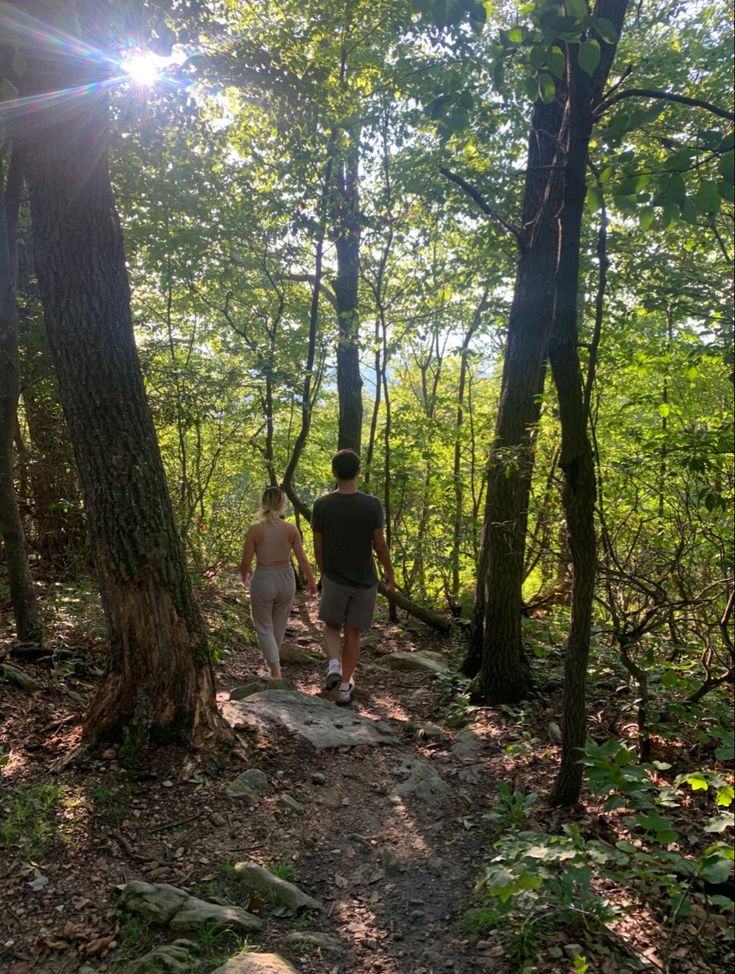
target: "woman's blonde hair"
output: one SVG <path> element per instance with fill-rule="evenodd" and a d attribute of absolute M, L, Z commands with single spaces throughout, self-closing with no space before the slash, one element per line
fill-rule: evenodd
<path fill-rule="evenodd" d="M 262 518 L 272 523 L 276 523 L 285 506 L 286 500 L 286 495 L 278 486 L 267 486 L 264 491 L 261 500 L 261 510 Z"/>

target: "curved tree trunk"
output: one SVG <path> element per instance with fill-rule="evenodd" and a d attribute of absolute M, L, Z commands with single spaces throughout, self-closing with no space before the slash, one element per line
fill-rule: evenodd
<path fill-rule="evenodd" d="M 13 445 L 20 388 L 20 372 L 18 342 L 18 314 L 16 300 L 16 230 L 22 180 L 18 151 L 14 150 L 7 169 L 7 177 L 0 161 L 0 530 L 2 534 L 12 607 L 15 618 L 17 639 L 22 642 L 41 642 L 41 632 L 32 580 L 29 567 L 23 527 L 19 513 L 13 475 Z"/>
<path fill-rule="evenodd" d="M 204 628 L 194 599 L 165 481 L 157 440 L 144 390 L 130 316 L 130 298 L 121 231 L 110 185 L 106 145 L 109 117 L 104 81 L 93 73 L 100 70 L 79 60 L 54 58 L 40 44 L 28 51 L 30 94 L 86 86 L 61 112 L 38 111 L 25 140 L 36 266 L 50 344 L 75 453 L 109 633 L 109 653 L 105 679 L 86 717 L 86 739 L 124 739 L 136 750 L 150 740 L 188 742 L 221 726 L 215 705 L 213 672 Z M 76 23 L 94 24 L 92 3 L 63 4 L 70 32 Z"/>

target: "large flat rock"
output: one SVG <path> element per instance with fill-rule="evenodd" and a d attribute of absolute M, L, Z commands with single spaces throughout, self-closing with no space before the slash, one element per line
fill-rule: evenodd
<path fill-rule="evenodd" d="M 224 703 L 222 710 L 223 715 L 233 728 L 255 726 L 269 721 L 278 723 L 304 738 L 319 749 L 358 745 L 399 745 L 399 741 L 390 730 L 380 723 L 361 716 L 347 708 L 343 709 L 320 697 L 308 695 L 295 690 L 266 690 L 249 696 L 241 701 Z"/>

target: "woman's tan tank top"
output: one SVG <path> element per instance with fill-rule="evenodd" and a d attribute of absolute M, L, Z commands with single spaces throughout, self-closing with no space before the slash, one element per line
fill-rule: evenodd
<path fill-rule="evenodd" d="M 255 533 L 255 544 L 256 564 L 264 567 L 272 565 L 285 565 L 289 563 L 291 550 L 291 525 L 284 521 L 280 520 L 275 523 L 263 521 L 256 526 L 260 529 Z"/>

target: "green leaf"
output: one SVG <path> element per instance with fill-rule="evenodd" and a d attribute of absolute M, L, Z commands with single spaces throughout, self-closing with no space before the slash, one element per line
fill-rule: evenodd
<path fill-rule="evenodd" d="M 729 861 L 722 859 L 704 865 L 700 870 L 700 876 L 709 882 L 714 884 L 723 883 L 730 878 L 731 868 Z"/>
<path fill-rule="evenodd" d="M 700 185 L 694 198 L 695 205 L 700 213 L 711 214 L 719 212 L 721 204 L 721 198 L 718 191 L 716 183 L 712 180 L 703 180 Z"/>
<path fill-rule="evenodd" d="M 524 37 L 524 33 L 522 28 L 518 26 L 513 28 L 509 31 L 507 35 L 510 42 L 514 44 L 518 44 L 522 43 Z"/>
<path fill-rule="evenodd" d="M 586 0 L 565 0 L 565 5 L 569 14 L 579 21 L 583 20 L 588 14 L 588 8 Z"/>
<path fill-rule="evenodd" d="M 735 173 L 735 152 L 730 151 L 721 156 L 718 166 L 718 170 L 722 176 L 728 183 L 733 184 Z"/>
<path fill-rule="evenodd" d="M 578 55 L 578 61 L 579 67 L 589 75 L 593 75 L 600 61 L 601 53 L 599 42 L 594 39 L 588 39 L 579 46 Z"/>
<path fill-rule="evenodd" d="M 588 190 L 586 201 L 586 207 L 589 213 L 593 214 L 602 208 L 602 197 L 600 191 L 596 185 L 591 185 Z"/>
<path fill-rule="evenodd" d="M 669 416 L 671 412 L 671 406 L 667 403 L 662 403 L 656 408 L 659 414 L 663 419 Z M 705 786 L 706 789 L 706 783 Z"/>
<path fill-rule="evenodd" d="M 612 44 L 616 43 L 618 39 L 618 33 L 613 23 L 609 20 L 605 18 L 595 18 L 594 26 L 597 32 L 607 43 Z"/>
<path fill-rule="evenodd" d="M 653 208 L 649 206 L 642 208 L 639 212 L 639 223 L 641 230 L 646 231 L 651 227 L 655 216 L 655 212 Z"/>
<path fill-rule="evenodd" d="M 721 833 L 730 828 L 735 828 L 735 814 L 731 812 L 724 812 L 706 820 L 704 827 L 705 833 Z"/>
<path fill-rule="evenodd" d="M 546 73 L 540 73 L 538 81 L 539 94 L 543 102 L 550 103 L 554 101 L 556 90 L 556 86 L 552 76 Z"/>
<path fill-rule="evenodd" d="M 558 78 L 562 78 L 564 74 L 566 59 L 563 51 L 556 47 L 551 47 L 548 51 L 546 62 L 551 73 Z"/>
<path fill-rule="evenodd" d="M 543 64 L 548 62 L 548 49 L 546 45 L 536 44 L 531 48 L 529 56 L 529 62 L 532 68 L 536 70 L 540 68 Z"/>

